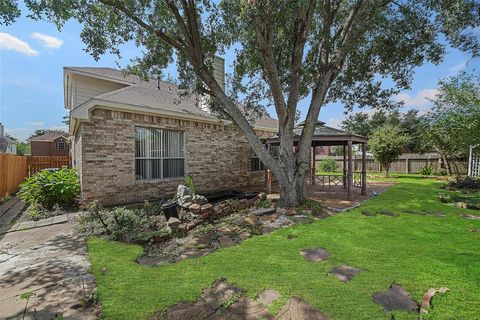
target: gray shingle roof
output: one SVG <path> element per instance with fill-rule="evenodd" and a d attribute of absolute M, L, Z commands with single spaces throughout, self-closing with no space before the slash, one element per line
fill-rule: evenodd
<path fill-rule="evenodd" d="M 6 152 L 8 145 L 13 143 L 13 144 L 17 143 L 15 141 L 6 136 L 0 136 L 0 152 Z"/>
<path fill-rule="evenodd" d="M 177 112 L 209 118 L 218 119 L 214 115 L 207 112 L 198 107 L 197 96 L 193 95 L 187 96 L 181 96 L 181 92 L 176 85 L 168 82 L 153 80 L 155 79 L 146 80 L 134 75 L 125 75 L 122 71 L 110 68 L 74 67 L 67 67 L 68 69 L 79 72 L 92 74 L 92 75 L 131 83 L 129 86 L 110 92 L 99 95 L 93 98 L 100 100 L 152 108 L 167 111 Z M 276 129 L 278 128 L 278 121 L 268 115 L 264 115 L 252 121 L 254 126 Z"/>

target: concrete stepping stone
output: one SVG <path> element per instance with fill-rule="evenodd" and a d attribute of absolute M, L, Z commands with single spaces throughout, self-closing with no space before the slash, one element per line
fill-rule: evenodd
<path fill-rule="evenodd" d="M 374 213 L 367 211 L 362 211 L 361 214 L 365 216 L 371 217 L 372 216 L 376 216 L 376 213 Z"/>
<path fill-rule="evenodd" d="M 251 300 L 246 297 L 241 297 L 238 301 L 229 307 L 221 311 L 220 314 L 216 314 L 212 315 L 209 319 L 216 319 L 220 320 L 227 319 L 257 320 L 264 319 L 274 319 L 269 313 L 267 308 L 263 305 L 256 301 Z"/>
<path fill-rule="evenodd" d="M 333 268 L 330 271 L 331 274 L 335 275 L 335 277 L 339 280 L 343 282 L 345 282 L 349 281 L 354 277 L 360 272 L 363 270 L 357 268 L 346 265 L 341 265 L 341 266 Z"/>
<path fill-rule="evenodd" d="M 418 307 L 417 303 L 413 300 L 408 292 L 400 286 L 396 284 L 392 284 L 388 291 L 373 294 L 373 298 L 376 303 L 383 307 L 385 311 L 399 310 L 410 311 L 418 311 Z"/>
<path fill-rule="evenodd" d="M 257 301 L 263 305 L 267 306 L 271 306 L 274 301 L 278 300 L 280 296 L 279 292 L 273 289 L 268 288 L 259 293 L 257 297 Z"/>
<path fill-rule="evenodd" d="M 307 260 L 312 262 L 316 262 L 320 261 L 327 260 L 329 256 L 328 252 L 323 248 L 314 248 L 310 249 L 307 249 L 300 251 L 300 254 Z"/>
<path fill-rule="evenodd" d="M 298 235 L 294 234 L 291 234 L 287 235 L 287 237 L 288 240 L 294 239 L 298 237 Z"/>
<path fill-rule="evenodd" d="M 223 280 L 218 280 L 214 282 L 211 288 L 204 289 L 204 290 L 199 300 L 203 301 L 205 303 L 215 310 L 222 306 L 225 302 L 233 297 L 242 293 L 241 289 L 233 285 L 229 284 Z"/>
<path fill-rule="evenodd" d="M 380 214 L 392 217 L 396 217 L 399 215 L 391 211 L 381 210 L 383 211 L 379 211 Z"/>
<path fill-rule="evenodd" d="M 291 297 L 287 302 L 281 309 L 277 317 L 278 320 L 327 320 L 326 316 L 314 307 L 308 304 L 299 298 L 295 297 Z"/>
<path fill-rule="evenodd" d="M 189 319 L 196 320 L 205 319 L 215 311 L 215 310 L 210 307 L 206 304 L 197 302 L 194 303 L 190 302 L 180 302 L 173 306 L 168 309 L 164 318 L 159 312 L 148 319 L 154 320 L 159 319 L 176 320 L 180 320 Z"/>
<path fill-rule="evenodd" d="M 424 215 L 424 213 L 419 211 L 411 210 L 406 210 L 402 212 L 404 213 L 416 215 Z"/>

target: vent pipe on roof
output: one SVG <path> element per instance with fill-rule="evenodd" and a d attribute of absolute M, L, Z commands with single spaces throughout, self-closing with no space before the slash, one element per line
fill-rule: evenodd
<path fill-rule="evenodd" d="M 4 136 L 4 127 L 2 123 L 0 123 L 0 137 Z"/>
<path fill-rule="evenodd" d="M 160 90 L 160 77 L 157 77 L 157 90 Z"/>

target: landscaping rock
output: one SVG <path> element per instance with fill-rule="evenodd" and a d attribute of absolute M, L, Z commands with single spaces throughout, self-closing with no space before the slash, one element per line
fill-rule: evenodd
<path fill-rule="evenodd" d="M 423 314 L 429 313 L 428 312 L 428 308 L 430 308 L 431 301 L 433 297 L 436 293 L 445 293 L 450 290 L 448 289 L 450 288 L 443 287 L 439 289 L 438 290 L 434 288 L 430 288 L 424 295 L 422 301 L 420 309 L 420 313 Z"/>
<path fill-rule="evenodd" d="M 238 301 L 229 307 L 225 309 L 220 311 L 220 315 L 217 317 L 216 315 L 212 318 L 220 320 L 227 319 L 240 319 L 251 320 L 270 319 L 274 319 L 269 313 L 266 307 L 263 305 L 246 297 L 241 296 Z"/>
<path fill-rule="evenodd" d="M 205 196 L 200 195 L 196 194 L 198 195 L 193 195 L 191 200 L 192 204 L 196 204 L 203 205 L 208 203 L 208 201 Z"/>
<path fill-rule="evenodd" d="M 192 194 L 190 189 L 187 186 L 183 185 L 179 185 L 177 188 L 176 199 L 177 197 L 177 203 L 181 206 L 182 206 L 187 202 L 191 202 L 192 198 Z"/>
<path fill-rule="evenodd" d="M 257 300 L 258 302 L 266 306 L 271 306 L 274 301 L 278 300 L 280 296 L 279 292 L 273 289 L 267 288 L 269 289 L 266 289 L 259 294 L 258 293 Z"/>
<path fill-rule="evenodd" d="M 171 307 L 167 310 L 165 318 L 161 316 L 161 313 L 156 314 L 148 319 L 153 320 L 158 320 L 162 319 L 171 320 L 197 319 L 205 319 L 215 311 L 210 307 L 204 303 L 194 302 L 196 303 L 188 302 L 181 302 Z"/>
<path fill-rule="evenodd" d="M 300 254 L 307 260 L 312 262 L 316 262 L 320 261 L 327 260 L 329 256 L 328 252 L 323 248 L 315 248 L 311 249 L 307 249 L 300 251 Z"/>
<path fill-rule="evenodd" d="M 195 214 L 199 214 L 201 210 L 201 208 L 200 204 L 191 204 L 188 209 L 193 213 Z"/>
<path fill-rule="evenodd" d="M 204 290 L 200 298 L 208 305 L 215 310 L 217 309 L 228 300 L 232 299 L 236 294 L 237 296 L 242 293 L 241 289 L 235 286 L 229 284 L 223 280 L 218 280 L 213 283 L 212 287 Z"/>
<path fill-rule="evenodd" d="M 330 270 L 330 273 L 334 274 L 337 279 L 343 282 L 345 282 L 349 281 L 354 277 L 360 272 L 361 272 L 361 269 L 360 269 L 346 265 L 341 265 Z"/>
<path fill-rule="evenodd" d="M 287 302 L 282 308 L 278 314 L 277 319 L 280 320 L 327 320 L 326 316 L 314 307 L 308 304 L 299 298 L 295 297 L 291 297 Z"/>
<path fill-rule="evenodd" d="M 408 292 L 397 284 L 392 284 L 388 291 L 374 294 L 373 298 L 376 303 L 383 307 L 385 311 L 399 310 L 410 311 L 417 311 L 418 307 L 417 303 L 413 300 Z"/>
<path fill-rule="evenodd" d="M 182 223 L 179 219 L 174 217 L 170 217 L 170 218 L 167 222 L 167 226 L 173 231 L 171 232 L 175 232 L 179 230 L 180 226 Z"/>
<path fill-rule="evenodd" d="M 480 220 L 480 216 L 478 216 L 471 214 L 463 214 L 462 216 L 467 219 L 474 220 Z"/>
<path fill-rule="evenodd" d="M 281 216 L 277 213 L 275 212 L 271 214 L 267 214 L 259 217 L 260 222 L 265 223 L 269 223 L 273 222 L 279 218 L 277 217 Z"/>
<path fill-rule="evenodd" d="M 279 207 L 277 207 L 276 210 L 276 212 L 282 215 L 287 215 L 288 212 L 287 209 Z"/>
<path fill-rule="evenodd" d="M 208 203 L 207 204 L 201 205 L 200 210 L 200 211 L 202 215 L 207 214 L 211 212 L 212 212 L 213 205 Z"/>
<path fill-rule="evenodd" d="M 258 219 L 254 213 L 250 213 L 244 220 L 244 223 L 249 226 L 254 226 L 258 224 Z"/>
<path fill-rule="evenodd" d="M 289 218 L 285 215 L 280 215 L 272 224 L 276 227 L 278 228 L 283 226 L 288 225 L 292 223 L 291 219 Z"/>
<path fill-rule="evenodd" d="M 255 215 L 260 216 L 272 213 L 276 211 L 276 209 L 274 208 L 260 208 L 262 209 L 257 209 L 252 211 Z"/>
<path fill-rule="evenodd" d="M 180 255 L 179 259 L 182 260 L 184 259 L 198 257 L 203 256 L 213 251 L 213 249 L 207 248 L 203 249 L 195 249 L 187 251 Z"/>
<path fill-rule="evenodd" d="M 233 245 L 236 243 L 228 236 L 223 236 L 219 238 L 218 239 L 221 247 L 228 247 Z"/>
<path fill-rule="evenodd" d="M 194 247 L 200 245 L 208 245 L 210 242 L 212 238 L 213 237 L 209 234 L 205 234 L 207 235 L 204 235 L 190 239 L 187 243 L 187 247 Z"/>

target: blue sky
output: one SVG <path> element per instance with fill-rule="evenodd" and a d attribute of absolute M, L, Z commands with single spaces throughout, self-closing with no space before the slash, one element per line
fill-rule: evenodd
<path fill-rule="evenodd" d="M 81 27 L 78 23 L 71 21 L 59 32 L 54 25 L 44 22 L 38 22 L 22 17 L 14 24 L 0 29 L 0 122 L 5 125 L 7 133 L 21 140 L 26 139 L 35 129 L 46 128 L 67 129 L 62 123 L 62 118 L 66 113 L 63 101 L 63 66 L 83 66 L 116 67 L 116 57 L 107 55 L 96 61 L 84 50 L 85 46 L 79 36 Z M 407 109 L 415 108 L 423 110 L 429 107 L 428 98 L 434 98 L 438 79 L 456 74 L 466 68 L 470 69 L 479 65 L 478 59 L 470 61 L 470 55 L 448 47 L 447 54 L 442 64 L 436 66 L 427 64 L 417 69 L 411 91 L 402 92 L 396 99 L 403 100 Z M 341 104 L 330 104 L 321 110 L 320 119 L 330 125 L 337 126 L 345 116 Z M 134 45 L 128 45 L 123 48 L 120 64 L 124 65 L 140 51 Z M 232 54 L 225 56 L 227 73 L 232 62 Z M 306 103 L 302 102 L 300 106 L 301 113 L 305 115 Z M 170 72 L 173 76 L 176 71 L 172 68 Z M 271 115 L 276 115 L 270 110 Z"/>

